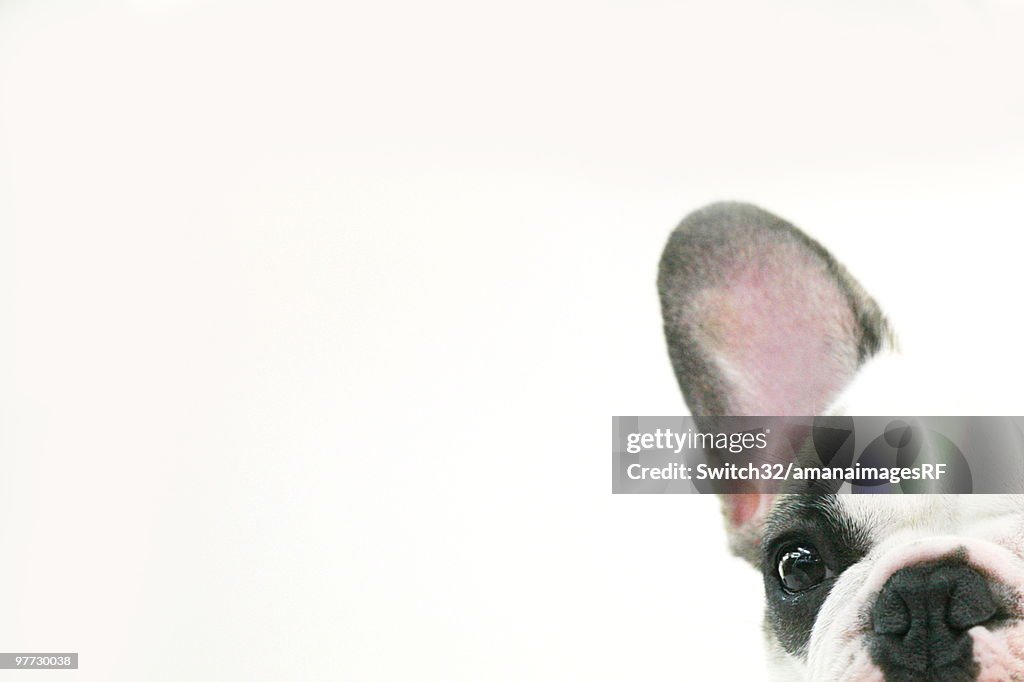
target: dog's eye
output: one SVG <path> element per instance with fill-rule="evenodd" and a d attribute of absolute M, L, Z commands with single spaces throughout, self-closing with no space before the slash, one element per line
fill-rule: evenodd
<path fill-rule="evenodd" d="M 813 546 L 808 544 L 791 545 L 781 551 L 778 556 L 777 567 L 780 582 L 785 590 L 792 593 L 801 592 L 817 585 L 833 575 L 832 573 Z"/>

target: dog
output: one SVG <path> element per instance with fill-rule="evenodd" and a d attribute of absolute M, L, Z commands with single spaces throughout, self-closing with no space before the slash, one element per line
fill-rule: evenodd
<path fill-rule="evenodd" d="M 745 493 L 720 495 L 731 549 L 762 572 L 766 605 L 764 621 L 771 679 L 814 682 L 1024 680 L 1024 495 L 891 495 L 775 494 L 754 487 Z M 715 203 L 688 215 L 670 236 L 660 262 L 658 286 L 670 359 L 687 405 L 696 419 L 720 415 L 800 416 L 883 413 L 871 402 L 913 382 L 915 373 L 901 368 L 895 334 L 878 305 L 825 248 L 789 223 L 751 204 Z M 893 372 L 906 372 L 907 380 L 893 381 Z"/>

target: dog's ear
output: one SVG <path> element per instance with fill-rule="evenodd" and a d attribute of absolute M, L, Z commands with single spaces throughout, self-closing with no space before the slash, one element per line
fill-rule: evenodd
<path fill-rule="evenodd" d="M 890 340 L 888 325 L 876 304 L 822 246 L 782 219 L 749 204 L 717 203 L 689 214 L 672 234 L 661 259 L 658 283 L 669 353 L 680 386 L 694 418 L 723 415 L 760 416 L 813 416 L 821 413 L 853 377 L 858 367 Z M 760 524 L 770 501 L 754 487 L 741 494 L 723 495 L 735 551 L 747 555 L 750 542 L 759 538 Z"/>

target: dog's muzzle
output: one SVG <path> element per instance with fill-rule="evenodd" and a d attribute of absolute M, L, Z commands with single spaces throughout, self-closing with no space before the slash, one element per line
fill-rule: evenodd
<path fill-rule="evenodd" d="M 992 623 L 999 619 L 1000 608 L 983 575 L 963 561 L 953 559 L 913 565 L 895 572 L 883 586 L 872 609 L 871 620 L 874 635 L 871 647 L 871 658 L 883 672 L 887 680 L 904 681 L 925 679 L 946 681 L 975 680 L 977 666 L 972 657 L 972 639 L 968 633 L 971 628 Z"/>

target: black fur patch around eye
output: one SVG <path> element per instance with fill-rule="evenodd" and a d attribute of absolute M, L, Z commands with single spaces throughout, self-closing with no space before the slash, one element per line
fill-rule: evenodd
<path fill-rule="evenodd" d="M 816 495 L 781 495 L 767 520 L 761 548 L 761 563 L 767 602 L 766 624 L 781 645 L 788 653 L 804 657 L 816 618 L 835 581 L 842 572 L 862 559 L 871 546 L 866 532 L 844 514 L 834 495 L 826 494 Z M 790 593 L 783 588 L 777 572 L 777 560 L 780 550 L 793 544 L 813 545 L 834 575 L 804 592 Z"/>

